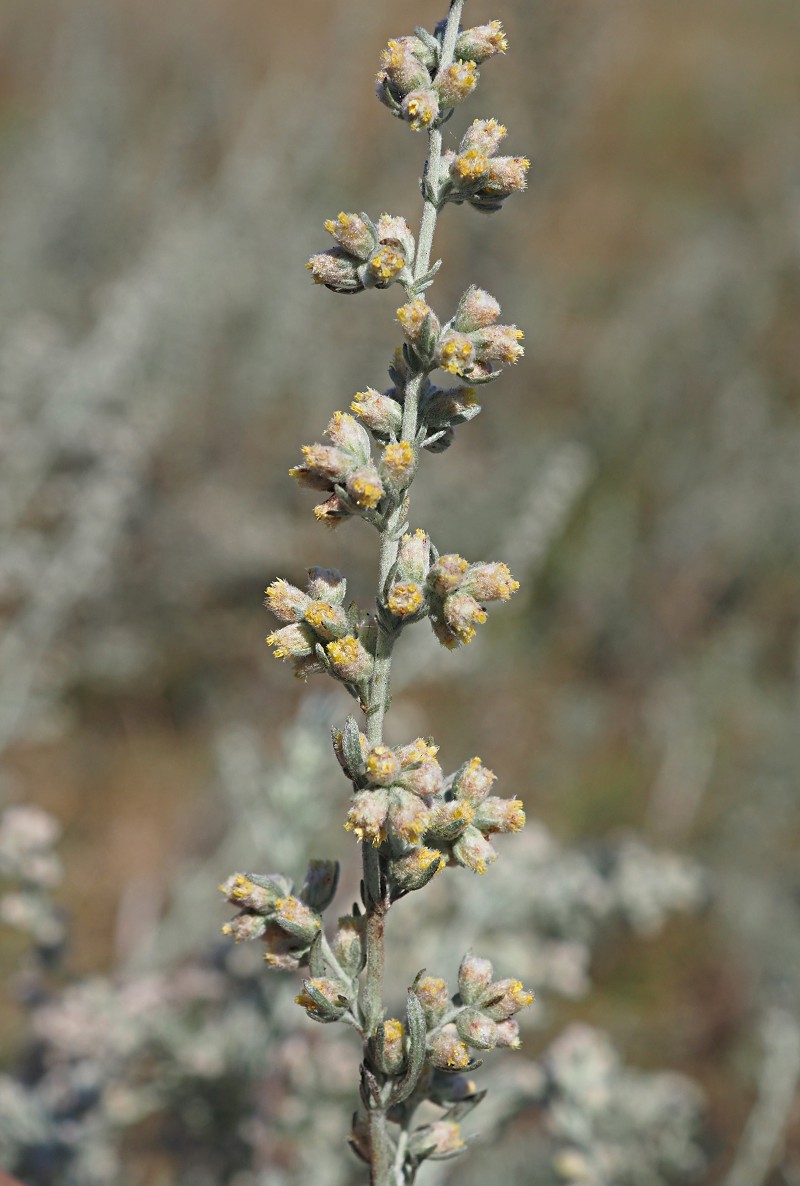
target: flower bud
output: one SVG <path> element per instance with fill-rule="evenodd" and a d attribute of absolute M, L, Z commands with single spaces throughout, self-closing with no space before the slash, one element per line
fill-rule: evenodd
<path fill-rule="evenodd" d="M 345 825 L 346 830 L 353 832 L 359 842 L 367 841 L 378 847 L 386 838 L 385 826 L 389 804 L 388 793 L 384 789 L 359 791 L 352 797 Z"/>
<path fill-rule="evenodd" d="M 413 445 L 407 439 L 385 445 L 381 458 L 380 471 L 384 484 L 396 492 L 404 490 L 412 481 L 416 467 L 416 457 Z"/>
<path fill-rule="evenodd" d="M 472 821 L 473 815 L 473 810 L 469 803 L 457 800 L 452 800 L 435 807 L 428 829 L 428 837 L 444 843 L 451 843 L 457 839 Z"/>
<path fill-rule="evenodd" d="M 367 387 L 366 391 L 357 393 L 351 405 L 351 409 L 370 430 L 382 436 L 400 433 L 402 421 L 402 410 L 400 405 L 395 399 Z"/>
<path fill-rule="evenodd" d="M 348 493 L 358 508 L 362 509 L 374 509 L 383 497 L 384 491 L 380 476 L 375 466 L 370 463 L 350 472 L 346 480 L 345 485 Z"/>
<path fill-rule="evenodd" d="M 320 929 L 321 921 L 318 914 L 297 898 L 292 896 L 288 896 L 277 901 L 274 908 L 274 921 L 286 931 L 297 938 L 309 942 L 315 938 Z"/>
<path fill-rule="evenodd" d="M 406 261 L 404 255 L 392 247 L 383 244 L 369 261 L 369 271 L 375 287 L 382 288 L 401 278 L 401 274 L 406 267 Z"/>
<path fill-rule="evenodd" d="M 390 865 L 391 880 L 394 887 L 403 893 L 411 892 L 423 887 L 439 872 L 445 867 L 446 861 L 438 850 L 422 846 L 414 848 L 404 856 L 392 861 Z"/>
<path fill-rule="evenodd" d="M 437 593 L 444 596 L 458 589 L 469 566 L 467 561 L 458 554 L 446 554 L 441 556 L 431 568 L 428 577 L 428 585 Z"/>
<path fill-rule="evenodd" d="M 462 766 L 456 775 L 453 784 L 453 792 L 456 797 L 467 800 L 474 806 L 486 798 L 497 776 L 482 764 L 480 758 L 476 756 Z"/>
<path fill-rule="evenodd" d="M 399 784 L 420 798 L 430 798 L 437 795 L 441 792 L 443 784 L 443 773 L 440 764 L 433 758 L 403 771 L 398 780 Z"/>
<path fill-rule="evenodd" d="M 459 1122 L 443 1119 L 414 1130 L 408 1145 L 409 1151 L 417 1157 L 433 1157 L 438 1158 L 451 1157 L 466 1146 L 462 1138 Z"/>
<path fill-rule="evenodd" d="M 471 1009 L 463 1009 L 456 1018 L 456 1026 L 459 1034 L 463 1041 L 473 1048 L 484 1050 L 493 1049 L 497 1043 L 497 1034 L 496 1023 L 483 1015 L 480 1011 Z"/>
<path fill-rule="evenodd" d="M 316 655 L 300 656 L 292 660 L 294 678 L 307 680 L 308 676 L 321 673 L 325 671 L 325 666 Z"/>
<path fill-rule="evenodd" d="M 415 254 L 415 240 L 410 228 L 404 217 L 383 213 L 377 221 L 376 227 L 380 243 L 395 248 L 402 253 L 407 263 L 413 263 Z"/>
<path fill-rule="evenodd" d="M 497 853 L 491 844 L 475 826 L 469 825 L 455 843 L 452 848 L 453 857 L 459 865 L 480 874 L 485 873 L 488 867 L 497 857 Z"/>
<path fill-rule="evenodd" d="M 439 94 L 434 90 L 428 87 L 411 91 L 402 101 L 401 106 L 402 118 L 406 120 L 412 130 L 417 131 L 426 130 L 433 125 L 439 114 Z"/>
<path fill-rule="evenodd" d="M 502 23 L 498 20 L 492 20 L 487 24 L 466 29 L 460 32 L 455 45 L 455 57 L 461 59 L 468 59 L 478 64 L 495 55 L 505 53 L 508 48 L 508 43 L 504 33 Z"/>
<path fill-rule="evenodd" d="M 486 190 L 493 197 L 504 198 L 513 193 L 524 191 L 527 187 L 527 176 L 531 163 L 529 158 L 518 156 L 491 157 L 487 173 Z"/>
<path fill-rule="evenodd" d="M 308 259 L 306 266 L 311 273 L 315 283 L 324 285 L 333 291 L 340 293 L 354 293 L 364 290 L 364 284 L 359 275 L 359 268 L 356 258 L 346 253 L 339 248 L 332 248 L 325 252 L 316 254 Z"/>
<path fill-rule="evenodd" d="M 481 362 L 489 362 L 496 361 L 506 365 L 514 365 L 524 354 L 524 348 L 519 344 L 524 336 L 523 331 L 512 325 L 493 325 L 482 330 L 476 348 L 477 356 Z"/>
<path fill-rule="evenodd" d="M 373 663 L 372 658 L 358 639 L 352 635 L 347 635 L 340 639 L 328 643 L 325 649 L 333 674 L 338 678 L 347 683 L 357 684 L 367 679 L 371 675 Z"/>
<path fill-rule="evenodd" d="M 507 1019 L 495 1023 L 496 1029 L 498 1047 L 506 1047 L 512 1049 L 518 1049 L 521 1044 L 519 1036 L 519 1024 L 513 1019 Z"/>
<path fill-rule="evenodd" d="M 374 249 L 376 245 L 376 235 L 361 215 L 342 212 L 336 218 L 327 220 L 324 224 L 324 229 L 334 237 L 345 252 L 362 260 L 366 260 Z"/>
<path fill-rule="evenodd" d="M 315 444 L 302 447 L 303 462 L 289 471 L 290 475 L 298 480 L 301 485 L 315 489 L 330 490 L 334 484 L 340 483 L 354 464 L 345 452 L 333 446 Z"/>
<path fill-rule="evenodd" d="M 416 88 L 430 86 L 430 74 L 414 52 L 410 38 L 391 39 L 381 55 L 381 70 L 378 76 L 379 81 L 385 79 L 390 85 L 393 95 L 398 99 Z M 419 41 L 415 37 L 414 42 Z"/>
<path fill-rule="evenodd" d="M 419 342 L 427 347 L 427 343 L 422 341 L 425 335 L 433 341 L 438 337 L 441 328 L 439 320 L 430 305 L 421 297 L 417 297 L 397 309 L 396 316 L 407 338 L 414 344 Z"/>
<path fill-rule="evenodd" d="M 443 70 L 439 71 L 433 81 L 433 86 L 439 97 L 442 107 L 446 108 L 453 107 L 467 98 L 476 87 L 479 77 L 475 62 L 469 60 L 453 62 Z"/>
<path fill-rule="evenodd" d="M 449 329 L 439 338 L 435 354 L 436 365 L 449 373 L 463 376 L 469 373 L 475 362 L 475 349 L 473 343 L 466 335 Z"/>
<path fill-rule="evenodd" d="M 332 741 L 335 754 L 339 763 L 349 778 L 354 779 L 363 773 L 364 765 L 369 747 L 366 736 L 358 731 L 358 748 L 360 752 L 360 760 L 356 753 L 352 754 L 349 761 L 345 751 L 345 738 L 343 730 L 333 729 L 332 734 Z"/>
<path fill-rule="evenodd" d="M 419 796 L 406 789 L 395 787 L 389 792 L 388 820 L 393 839 L 405 845 L 417 845 L 426 829 L 431 815 L 430 810 Z"/>
<path fill-rule="evenodd" d="M 449 991 L 446 981 L 437 977 L 424 976 L 417 981 L 413 990 L 423 1010 L 428 1028 L 436 1026 L 449 1008 L 451 1003 Z"/>
<path fill-rule="evenodd" d="M 395 582 L 389 589 L 386 599 L 386 605 L 392 614 L 402 619 L 411 617 L 418 613 L 424 606 L 424 592 L 420 586 L 412 581 Z"/>
<path fill-rule="evenodd" d="M 465 386 L 448 389 L 433 388 L 424 404 L 421 414 L 427 426 L 435 428 L 448 428 L 453 425 L 468 422 L 481 412 L 481 406 L 477 399 L 474 389 Z"/>
<path fill-rule="evenodd" d="M 488 120 L 480 119 L 474 120 L 462 138 L 459 148 L 459 153 L 465 153 L 473 149 L 488 157 L 494 156 L 503 139 L 507 134 L 507 128 L 493 118 Z"/>
<path fill-rule="evenodd" d="M 477 186 L 488 176 L 489 168 L 489 157 L 474 147 L 448 157 L 448 171 L 452 180 L 460 187 L 463 183 L 469 186 Z"/>
<path fill-rule="evenodd" d="M 404 770 L 424 763 L 431 762 L 435 759 L 439 747 L 434 744 L 431 739 L 417 738 L 412 742 L 397 748 L 396 753 L 401 765 Z"/>
<path fill-rule="evenodd" d="M 338 1020 L 346 1010 L 349 1004 L 346 994 L 346 986 L 330 978 L 323 977 L 303 980 L 303 990 L 294 1000 L 302 1006 L 311 1018 L 323 1022 L 330 1022 Z"/>
<path fill-rule="evenodd" d="M 352 516 L 352 512 L 340 496 L 334 492 L 326 501 L 316 505 L 314 509 L 315 519 L 334 529 L 340 522 Z"/>
<path fill-rule="evenodd" d="M 522 802 L 518 799 L 507 799 L 496 797 L 488 797 L 477 808 L 474 820 L 475 825 L 484 834 L 518 832 L 525 826 L 526 818 Z"/>
<path fill-rule="evenodd" d="M 320 600 L 310 601 L 305 613 L 305 621 L 319 637 L 327 641 L 342 637 L 349 630 L 349 622 L 347 614 L 340 605 L 333 605 L 328 602 Z"/>
<path fill-rule="evenodd" d="M 435 1070 L 431 1078 L 429 1097 L 433 1102 L 445 1107 L 471 1100 L 478 1094 L 477 1084 L 471 1079 L 459 1074 L 450 1074 Z"/>
<path fill-rule="evenodd" d="M 353 416 L 337 410 L 325 430 L 326 434 L 336 447 L 352 455 L 354 459 L 362 463 L 368 461 L 370 456 L 370 442 L 366 431 Z"/>
<path fill-rule="evenodd" d="M 391 1018 L 383 1022 L 379 1029 L 375 1040 L 372 1044 L 375 1062 L 379 1070 L 388 1075 L 398 1075 L 402 1070 L 405 1062 L 404 1039 L 404 1029 L 403 1024 L 399 1019 Z"/>
<path fill-rule="evenodd" d="M 228 877 L 219 888 L 226 898 L 232 905 L 267 915 L 272 912 L 277 901 L 291 892 L 291 882 L 280 874 L 270 877 L 236 873 Z"/>
<path fill-rule="evenodd" d="M 337 861 L 312 859 L 309 863 L 302 887 L 299 892 L 299 896 L 306 905 L 318 912 L 325 910 L 332 901 L 336 891 L 339 875 L 339 865 Z"/>
<path fill-rule="evenodd" d="M 290 624 L 268 635 L 266 639 L 267 644 L 271 647 L 275 658 L 283 660 L 294 660 L 312 655 L 316 644 L 315 636 L 310 628 L 301 624 Z"/>
<path fill-rule="evenodd" d="M 222 926 L 222 933 L 226 935 L 232 935 L 237 943 L 261 938 L 267 928 L 267 919 L 262 915 L 247 912 L 243 912 Z"/>
<path fill-rule="evenodd" d="M 306 954 L 307 946 L 303 944 L 274 923 L 270 923 L 267 927 L 262 938 L 265 947 L 264 960 L 272 969 L 282 971 L 296 971 L 300 966 Z"/>
<path fill-rule="evenodd" d="M 382 786 L 390 786 L 400 772 L 400 763 L 393 750 L 382 744 L 371 746 L 366 758 L 366 770 L 371 784 Z"/>
<path fill-rule="evenodd" d="M 474 1003 L 489 986 L 493 979 L 493 966 L 489 960 L 476 956 L 469 950 L 462 959 L 458 975 L 459 993 L 464 1004 L 469 1005 Z"/>
<path fill-rule="evenodd" d="M 269 610 L 280 620 L 287 623 L 295 623 L 301 621 L 311 599 L 299 589 L 282 579 L 277 579 L 268 586 L 265 593 L 265 602 Z"/>
<path fill-rule="evenodd" d="M 492 325 L 497 319 L 500 313 L 500 306 L 496 299 L 484 290 L 473 285 L 468 288 L 461 298 L 453 321 L 454 326 L 459 332 L 467 333 Z"/>
<path fill-rule="evenodd" d="M 364 960 L 364 916 L 345 915 L 339 918 L 338 927 L 331 944 L 332 951 L 343 971 L 352 977 L 357 976 L 363 966 Z"/>
<path fill-rule="evenodd" d="M 446 1070 L 460 1070 L 468 1066 L 472 1061 L 468 1047 L 460 1037 L 455 1024 L 447 1024 L 431 1038 L 429 1048 L 430 1060 L 434 1067 Z"/>
<path fill-rule="evenodd" d="M 463 581 L 463 588 L 480 601 L 507 601 L 519 587 L 519 582 L 514 579 L 506 564 L 501 562 L 471 565 Z"/>
<path fill-rule="evenodd" d="M 487 616 L 485 611 L 475 598 L 459 590 L 446 598 L 444 604 L 444 618 L 447 626 L 454 637 L 459 643 L 466 644 L 472 641 L 475 635 L 475 628 L 474 623 L 481 624 L 485 623 Z"/>
<path fill-rule="evenodd" d="M 504 1021 L 532 1003 L 534 999 L 534 994 L 525 989 L 520 981 L 512 978 L 506 978 L 491 984 L 484 992 L 479 1000 L 479 1007 L 486 1016 L 496 1021 Z"/>
<path fill-rule="evenodd" d="M 307 587 L 309 597 L 314 600 L 320 600 L 333 605 L 342 605 L 346 594 L 346 580 L 338 570 L 314 566 L 307 569 L 309 579 Z"/>
<path fill-rule="evenodd" d="M 413 534 L 406 533 L 401 538 L 398 555 L 398 569 L 403 579 L 410 580 L 420 584 L 426 580 L 430 567 L 430 541 L 427 533 L 418 528 Z"/>

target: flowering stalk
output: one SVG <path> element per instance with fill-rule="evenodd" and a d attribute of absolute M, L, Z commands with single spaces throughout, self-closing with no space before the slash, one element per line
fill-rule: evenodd
<path fill-rule="evenodd" d="M 296 1000 L 315 1021 L 348 1023 L 362 1036 L 361 1097 L 363 1112 L 354 1122 L 350 1146 L 369 1167 L 371 1186 L 409 1186 L 424 1159 L 450 1157 L 463 1147 L 459 1121 L 483 1098 L 465 1074 L 478 1065 L 472 1052 L 520 1045 L 515 1014 L 533 999 L 516 979 L 496 979 L 490 962 L 466 953 L 452 997 L 444 980 L 420 973 L 408 991 L 404 1018 L 386 1018 L 383 995 L 385 925 L 390 906 L 450 865 L 483 874 L 497 855 L 491 838 L 524 826 L 522 803 L 490 794 L 496 776 L 474 757 L 445 777 L 432 740 L 422 738 L 391 748 L 383 741 L 394 648 L 405 628 L 428 617 L 437 640 L 448 649 L 469 643 L 487 616 L 486 603 L 507 600 L 518 586 L 505 565 L 438 553 L 426 531 L 408 529 L 409 491 L 424 451 L 440 453 L 451 444 L 456 428 L 481 412 L 475 389 L 496 379 L 502 367 L 522 357 L 521 330 L 498 322 L 499 304 L 475 285 L 466 290 L 453 316 L 443 324 L 425 297 L 439 267 L 430 257 L 438 214 L 448 202 L 491 212 L 526 184 L 527 159 L 496 155 L 507 130 L 495 119 L 476 119 L 455 152 L 443 152 L 441 126 L 476 87 L 480 63 L 508 49 L 500 21 L 465 29 L 460 25 L 464 0 L 451 0 L 449 15 L 432 33 L 422 29 L 387 43 L 376 82 L 378 98 L 412 130 L 428 132 L 428 154 L 421 183 L 423 210 L 417 242 L 401 216 L 343 212 L 324 225 L 337 244 L 307 261 L 314 281 L 338 293 L 402 286 L 406 299 L 396 314 L 405 339 L 389 367 L 390 388 L 358 392 L 348 413 L 335 412 L 325 432 L 329 442 L 304 446 L 302 462 L 289 472 L 302 484 L 325 494 L 314 515 L 331 528 L 350 518 L 361 518 L 378 529 L 379 571 L 375 614 L 346 603 L 346 581 L 337 571 L 311 567 L 306 591 L 277 579 L 267 588 L 267 605 L 282 625 L 266 639 L 277 658 L 290 661 L 298 677 L 324 672 L 343 684 L 364 713 L 363 732 L 352 715 L 333 737 L 334 751 L 353 789 L 345 825 L 362 845 L 362 899 L 327 938 L 321 916 L 334 897 L 339 872 L 335 862 L 313 861 L 299 890 L 283 875 L 234 874 L 220 887 L 240 914 L 223 928 L 237 939 L 257 939 L 266 946 L 265 960 L 276 969 L 310 971 Z M 439 1121 L 414 1127 L 415 1110 L 426 1100 L 444 1109 Z M 440 388 L 430 377 L 437 370 L 459 382 Z"/>

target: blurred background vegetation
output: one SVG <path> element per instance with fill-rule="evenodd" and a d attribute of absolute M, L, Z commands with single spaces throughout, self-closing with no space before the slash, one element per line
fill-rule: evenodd
<path fill-rule="evenodd" d="M 800 355 L 800 9 L 794 0 L 569 0 L 471 2 L 469 19 L 502 18 L 512 46 L 507 59 L 487 63 L 477 98 L 446 127 L 448 145 L 475 115 L 496 115 L 509 127 L 508 150 L 532 156 L 531 191 L 493 218 L 447 208 L 434 249 L 445 261 L 434 296 L 446 312 L 469 281 L 488 288 L 526 333 L 527 359 L 486 393 L 484 413 L 443 456 L 429 458 L 415 487 L 413 517 L 443 549 L 507 560 L 524 587 L 472 649 L 440 655 L 423 627 L 401 660 L 390 740 L 431 731 L 450 770 L 476 750 L 562 845 L 630 834 L 695 858 L 709 870 L 712 906 L 647 941 L 614 930 L 598 952 L 587 998 L 548 1005 L 550 1028 L 576 1017 L 606 1029 L 635 1065 L 688 1072 L 707 1092 L 707 1183 L 724 1181 L 765 1070 L 758 1028 L 800 994 L 799 735 Z M 308 563 L 340 566 L 356 599 L 370 604 L 376 540 L 357 522 L 325 533 L 286 472 L 333 412 L 367 384 L 380 388 L 398 336 L 392 292 L 342 301 L 309 283 L 303 261 L 328 245 L 320 224 L 341 209 L 391 210 L 417 224 L 423 143 L 376 105 L 371 78 L 385 39 L 444 15 L 428 2 L 196 0 L 5 0 L 0 9 L 0 737 L 3 799 L 38 804 L 61 821 L 64 876 L 55 898 L 70 922 L 61 981 L 132 967 L 165 943 L 172 953 L 211 943 L 223 918 L 214 886 L 232 867 L 249 865 L 256 797 L 241 808 L 240 847 L 230 840 L 228 783 L 240 785 L 247 754 L 278 764 L 308 691 L 267 656 L 262 590 L 277 574 L 299 583 Z M 773 1156 L 770 1186 L 800 1183 L 800 1117 L 788 1083 L 784 1148 Z M 353 866 L 355 850 L 320 814 L 318 835 L 294 837 L 295 876 L 307 855 L 340 855 Z M 177 1182 L 151 1133 L 128 1153 L 139 1184 Z M 25 1012 L 14 998 L 0 1012 L 0 1048 L 9 1066 L 25 1051 Z M 311 772 L 334 820 L 342 817 L 348 791 L 329 758 Z M 17 992 L 26 942 L 7 932 L 0 959 Z M 175 889 L 199 866 L 184 913 L 157 929 Z M 350 710 L 344 692 L 318 709 L 319 728 Z M 286 846 L 265 824 L 258 856 Z"/>

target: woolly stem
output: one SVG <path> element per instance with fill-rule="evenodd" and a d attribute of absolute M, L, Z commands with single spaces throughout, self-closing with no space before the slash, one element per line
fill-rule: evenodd
<path fill-rule="evenodd" d="M 381 858 L 372 846 L 366 843 L 362 846 L 366 917 L 365 931 L 366 963 L 361 998 L 366 1037 L 370 1036 L 383 1016 L 384 932 L 389 903 L 381 868 Z M 367 737 L 372 746 L 383 742 L 383 723 L 390 696 L 392 655 L 397 634 L 386 627 L 378 617 L 375 660 L 365 709 Z M 368 1110 L 371 1155 L 370 1186 L 396 1186 L 398 1179 L 392 1165 L 394 1159 L 384 1110 L 373 1101 Z M 401 530 L 407 510 L 405 499 L 387 518 L 380 537 L 378 602 L 382 604 L 388 576 L 397 559 Z M 413 273 L 416 281 L 428 271 L 438 212 L 436 204 L 427 195 L 424 200 Z M 419 399 L 424 374 L 413 373 L 405 385 L 401 435 L 403 440 L 414 442 L 417 434 Z M 451 0 L 442 46 L 439 69 L 452 64 L 464 0 Z M 437 127 L 429 131 L 428 154 L 424 172 L 427 176 L 438 177 L 442 152 L 442 133 Z M 381 887 L 375 896 L 369 888 Z"/>

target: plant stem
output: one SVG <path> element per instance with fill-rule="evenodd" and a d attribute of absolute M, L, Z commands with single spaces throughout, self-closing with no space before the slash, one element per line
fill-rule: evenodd
<path fill-rule="evenodd" d="M 384 940 L 385 920 L 389 907 L 388 895 L 383 890 L 375 896 L 368 887 L 384 885 L 381 856 L 372 845 L 366 843 L 362 846 L 366 917 L 365 928 L 366 962 L 360 1002 L 366 1037 L 371 1036 L 383 1015 Z M 375 660 L 365 709 L 367 738 L 372 746 L 383 742 L 383 722 L 389 699 L 392 655 L 397 634 L 384 626 L 378 618 Z M 372 1101 L 368 1109 L 371 1154 L 370 1186 L 398 1186 L 401 1172 L 391 1164 L 394 1160 L 385 1110 Z M 404 499 L 388 516 L 380 536 L 378 600 L 382 604 L 387 577 L 397 559 L 401 530 L 407 510 Z M 418 280 L 428 271 L 438 211 L 433 199 L 425 196 L 414 264 L 414 279 Z M 401 434 L 403 441 L 416 442 L 419 400 L 424 374 L 420 372 L 410 375 L 405 387 Z M 452 63 L 464 0 L 451 0 L 438 69 L 444 69 Z M 429 131 L 428 155 L 425 167 L 426 176 L 438 179 L 442 152 L 442 134 L 438 127 Z"/>

